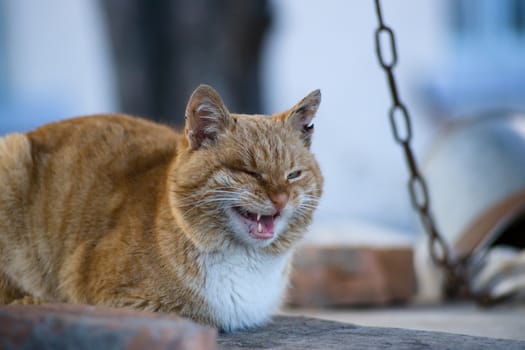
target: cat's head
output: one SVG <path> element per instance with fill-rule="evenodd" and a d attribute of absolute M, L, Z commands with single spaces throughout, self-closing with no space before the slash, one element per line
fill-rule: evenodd
<path fill-rule="evenodd" d="M 185 134 L 180 146 L 178 157 L 170 177 L 172 192 L 171 201 L 176 218 L 187 235 L 203 249 L 210 250 L 218 249 L 225 244 L 237 244 L 265 249 L 277 253 L 285 251 L 303 235 L 321 196 L 323 180 L 318 164 L 310 150 L 313 128 L 312 122 L 321 101 L 320 90 L 312 92 L 293 107 L 287 111 L 269 116 L 263 115 L 244 115 L 230 113 L 215 90 L 202 84 L 193 93 L 187 105 Z"/>

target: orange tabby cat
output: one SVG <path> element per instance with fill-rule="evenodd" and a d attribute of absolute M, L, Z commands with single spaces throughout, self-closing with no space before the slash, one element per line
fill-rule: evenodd
<path fill-rule="evenodd" d="M 278 305 L 287 283 L 287 272 L 292 249 L 310 222 L 322 191 L 322 177 L 317 163 L 309 149 L 313 128 L 312 121 L 320 102 L 320 91 L 314 91 L 288 111 L 270 116 L 233 114 L 227 110 L 218 94 L 210 86 L 200 85 L 192 95 L 187 106 L 185 134 L 180 134 L 168 127 L 125 115 L 102 115 L 72 119 L 47 125 L 26 134 L 12 134 L 0 139 L 0 304 L 26 297 L 52 302 L 88 303 L 176 313 L 227 331 L 254 326 L 266 321 Z"/>

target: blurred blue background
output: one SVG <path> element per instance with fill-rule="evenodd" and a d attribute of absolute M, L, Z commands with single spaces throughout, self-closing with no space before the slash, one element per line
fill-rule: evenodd
<path fill-rule="evenodd" d="M 325 194 L 314 227 L 337 226 L 342 234 L 353 231 L 366 232 L 366 227 L 410 237 L 417 231 L 417 223 L 408 200 L 407 172 L 401 152 L 394 144 L 387 117 L 390 102 L 385 79 L 375 56 L 373 34 L 377 24 L 372 1 L 333 0 L 329 1 L 297 0 L 245 1 L 136 1 L 0 0 L 0 133 L 29 130 L 50 121 L 86 114 L 118 111 L 136 114 L 180 126 L 184 102 L 197 84 L 203 82 L 215 85 L 233 111 L 274 113 L 290 107 L 310 91 L 320 87 L 324 99 L 319 112 L 313 149 L 321 164 L 326 180 Z M 451 120 L 497 108 L 524 110 L 525 101 L 525 0 L 397 0 L 383 2 L 385 20 L 396 32 L 400 62 L 396 70 L 402 99 L 408 104 L 413 118 L 416 153 L 421 157 L 439 131 Z"/>

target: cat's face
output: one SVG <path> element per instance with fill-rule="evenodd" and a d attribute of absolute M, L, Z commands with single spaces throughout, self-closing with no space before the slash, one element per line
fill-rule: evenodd
<path fill-rule="evenodd" d="M 322 191 L 322 177 L 317 163 L 309 149 L 313 128 L 310 124 L 320 102 L 320 93 L 316 90 L 289 111 L 271 116 L 230 114 L 216 93 L 209 87 L 201 86 L 193 94 L 188 105 L 186 130 L 187 146 L 179 158 L 172 176 L 174 192 L 172 200 L 178 220 L 191 238 L 205 249 L 217 249 L 226 244 L 240 244 L 252 247 L 259 247 L 279 252 L 283 251 L 303 235 L 317 205 Z"/>

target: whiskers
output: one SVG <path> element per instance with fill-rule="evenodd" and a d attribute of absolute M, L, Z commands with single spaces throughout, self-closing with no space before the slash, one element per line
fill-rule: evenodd
<path fill-rule="evenodd" d="M 217 213 L 217 214 L 227 208 L 232 208 L 240 204 L 240 196 L 242 192 L 235 188 L 225 187 L 226 188 L 207 189 L 209 190 L 199 191 L 182 197 L 178 197 L 177 200 L 182 208 L 188 208 L 183 212 L 183 216 L 187 216 L 194 210 L 205 207 L 207 212 L 211 214 Z"/>
<path fill-rule="evenodd" d="M 270 210 L 271 203 L 267 200 L 263 199 L 252 191 L 241 187 L 222 187 L 212 189 L 202 190 L 183 196 L 177 196 L 176 200 L 183 211 L 182 215 L 187 216 L 199 209 L 204 209 L 208 215 L 219 215 L 223 214 L 225 210 L 240 207 L 246 208 L 248 205 L 248 210 L 255 212 L 264 212 Z M 319 203 L 319 197 L 313 194 L 313 190 L 304 192 L 300 196 L 298 205 L 292 209 L 292 216 L 298 219 L 309 219 L 312 213 L 317 207 Z"/>
<path fill-rule="evenodd" d="M 301 196 L 301 200 L 299 204 L 295 210 L 295 215 L 299 218 L 306 219 L 310 218 L 312 212 L 316 209 L 318 205 L 320 200 L 319 197 L 315 196 L 312 195 L 307 193 L 305 193 Z"/>

